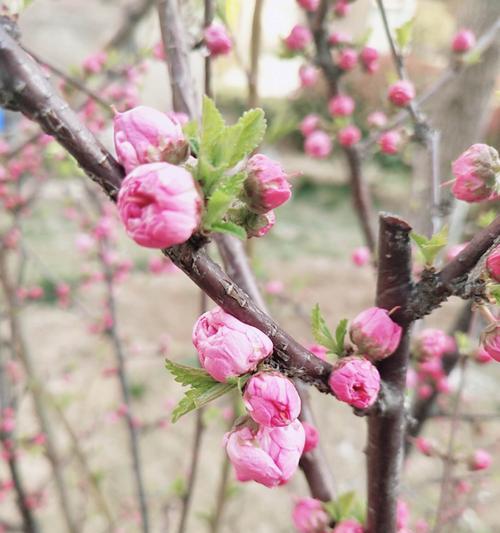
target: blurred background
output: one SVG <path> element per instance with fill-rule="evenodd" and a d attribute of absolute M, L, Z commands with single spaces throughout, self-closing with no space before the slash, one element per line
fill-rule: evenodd
<path fill-rule="evenodd" d="M 196 362 L 190 332 L 199 312 L 199 291 L 176 267 L 128 241 L 113 211 L 62 150 L 16 114 L 4 111 L 0 125 L 0 170 L 23 177 L 16 186 L 17 204 L 0 209 L 0 230 L 8 280 L 0 296 L 0 351 L 2 399 L 15 405 L 15 451 L 31 505 L 44 531 L 67 532 L 58 497 L 58 483 L 51 474 L 55 464 L 80 532 L 106 531 L 111 517 L 117 532 L 141 531 L 132 473 L 127 420 L 132 421 L 137 439 L 153 531 L 176 531 L 186 492 L 195 415 L 190 414 L 172 426 L 169 414 L 183 393 L 164 368 L 164 357 L 187 364 Z M 280 161 L 293 180 L 293 199 L 277 211 L 278 222 L 270 234 L 252 245 L 252 263 L 274 318 L 304 344 L 312 344 L 308 313 L 317 302 L 331 325 L 373 304 L 375 274 L 369 265 L 355 267 L 350 256 L 364 241 L 352 203 L 346 163 L 337 147 L 327 160 L 310 159 L 304 152 L 298 124 L 308 112 L 328 117 L 324 83 L 303 89 L 297 72 L 305 59 L 284 57 L 282 40 L 304 16 L 295 0 L 264 0 L 258 102 L 268 116 L 268 133 L 261 151 Z M 154 2 L 97 0 L 35 0 L 4 5 L 4 11 L 18 11 L 22 42 L 28 51 L 69 76 L 81 79 L 107 103 L 115 99 L 119 110 L 139 103 L 167 111 L 172 109 L 168 74 L 157 48 L 161 36 Z M 232 422 L 233 404 L 227 397 L 203 410 L 204 431 L 198 478 L 186 531 L 252 531 L 259 533 L 293 531 L 290 517 L 294 498 L 308 493 L 300 471 L 288 485 L 271 491 L 256 484 L 236 484 L 231 472 L 225 486 L 222 436 Z M 430 98 L 423 109 L 441 133 L 441 181 L 451 179 L 450 164 L 467 146 L 480 141 L 500 147 L 500 33 L 484 53 Z M 489 533 L 500 531 L 500 517 L 494 504 L 500 495 L 500 409 L 498 365 L 469 364 L 462 400 L 459 446 L 463 454 L 481 446 L 494 454 L 494 464 L 486 475 L 456 471 L 457 479 L 471 484 L 470 490 L 456 495 L 462 509 L 449 531 Z M 393 29 L 414 18 L 406 65 L 418 93 L 426 90 L 453 62 L 449 44 L 458 28 L 468 27 L 479 37 L 500 17 L 499 0 L 386 0 L 387 13 Z M 417 148 L 409 144 L 394 157 L 372 151 L 363 167 L 376 210 L 390 210 L 407 217 L 417 230 L 428 231 L 428 171 Z M 346 17 L 332 20 L 332 29 L 349 33 L 355 42 L 363 40 L 381 52 L 381 67 L 372 77 L 356 70 L 346 76 L 343 89 L 357 100 L 355 119 L 366 134 L 366 116 L 375 109 L 391 112 L 386 102 L 387 85 L 396 78 L 379 13 L 372 0 L 357 0 Z M 363 499 L 365 420 L 353 416 L 350 408 L 312 391 L 311 400 L 339 492 L 355 490 Z M 235 44 L 233 53 L 214 62 L 214 97 L 230 123 L 248 106 L 248 69 L 253 1 L 231 0 L 222 6 Z M 407 461 L 401 493 L 411 508 L 412 523 L 435 516 L 442 461 L 414 452 Z M 498 205 L 470 208 L 452 203 L 443 187 L 443 211 L 451 223 L 450 246 L 467 241 L 478 226 L 498 209 Z M 99 111 L 67 82 L 60 88 L 111 150 L 112 132 L 109 112 Z M 6 451 L 0 464 L 0 532 L 20 522 L 14 492 L 9 489 L 9 457 Z M 201 37 L 202 2 L 187 0 L 181 2 L 188 41 L 196 44 Z M 462 305 L 452 299 L 420 327 L 451 328 Z M 450 420 L 439 416 L 428 421 L 423 434 L 446 446 Z M 94 76 L 85 71 L 84 60 L 106 48 L 106 67 Z M 437 400 L 440 410 L 447 413 L 459 376 L 450 374 L 450 393 Z M 191 53 L 192 69 L 202 87 L 203 52 Z M 125 405 L 119 377 L 122 358 L 130 406 Z M 221 489 L 225 497 L 224 514 L 214 530 Z M 11 344 L 22 342 L 21 361 Z M 53 70 L 46 69 L 56 85 L 62 81 Z M 13 306 L 9 294 L 22 303 Z M 46 421 L 40 424 L 40 408 Z"/>

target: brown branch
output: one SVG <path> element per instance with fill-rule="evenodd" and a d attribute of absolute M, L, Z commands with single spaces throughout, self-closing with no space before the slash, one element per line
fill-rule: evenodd
<path fill-rule="evenodd" d="M 410 326 L 401 322 L 401 315 L 408 302 L 411 289 L 411 249 L 409 235 L 411 228 L 404 220 L 383 213 L 380 218 L 379 243 L 379 260 L 376 305 L 387 310 L 398 308 L 391 317 L 403 326 L 403 335 L 397 350 L 389 357 L 377 363 L 382 382 L 387 389 L 391 391 L 392 399 L 391 409 L 382 413 L 373 412 L 368 419 L 367 468 L 368 476 L 368 498 L 367 531 L 371 533 L 396 533 L 396 506 L 398 498 L 405 430 L 404 395 L 409 354 Z"/>
<path fill-rule="evenodd" d="M 249 109 L 258 106 L 258 91 L 259 69 L 259 64 L 261 45 L 261 40 L 262 26 L 261 22 L 264 0 L 255 0 L 252 22 L 251 32 L 250 53 L 250 63 L 248 75 L 248 103 Z"/>

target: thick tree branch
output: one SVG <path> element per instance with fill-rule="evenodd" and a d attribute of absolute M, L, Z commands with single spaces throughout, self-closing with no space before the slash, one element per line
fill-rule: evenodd
<path fill-rule="evenodd" d="M 410 326 L 401 322 L 401 316 L 408 302 L 411 289 L 411 249 L 409 235 L 411 228 L 405 221 L 394 216 L 383 214 L 380 218 L 379 243 L 379 260 L 376 305 L 387 310 L 398 309 L 392 314 L 392 318 L 403 326 L 403 335 L 397 350 L 389 357 L 377 363 L 383 384 L 392 394 L 391 410 L 381 413 L 374 412 L 368 416 L 368 442 L 367 446 L 368 498 L 367 531 L 371 533 L 396 533 L 396 510 L 402 461 L 405 430 L 404 395 L 409 354 Z"/>

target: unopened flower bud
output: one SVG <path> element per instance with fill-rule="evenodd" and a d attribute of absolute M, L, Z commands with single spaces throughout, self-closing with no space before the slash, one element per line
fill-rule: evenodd
<path fill-rule="evenodd" d="M 415 96 L 415 90 L 412 83 L 406 80 L 399 80 L 390 86 L 388 93 L 389 100 L 395 105 L 399 107 L 406 107 L 411 101 Z"/>
<path fill-rule="evenodd" d="M 304 148 L 307 155 L 314 158 L 323 159 L 329 156 L 332 150 L 332 141 L 329 135 L 321 130 L 317 130 L 310 134 L 306 139 L 304 144 Z"/>
<path fill-rule="evenodd" d="M 233 45 L 225 27 L 221 24 L 213 23 L 204 29 L 204 38 L 205 44 L 211 56 L 214 57 L 221 55 L 226 55 L 230 53 Z"/>
<path fill-rule="evenodd" d="M 477 449 L 471 455 L 468 460 L 469 469 L 474 471 L 485 470 L 491 466 L 492 462 L 492 458 L 489 452 L 483 449 Z"/>
<path fill-rule="evenodd" d="M 399 150 L 401 142 L 401 136 L 399 132 L 395 130 L 391 130 L 383 133 L 380 137 L 378 142 L 382 153 L 391 155 L 396 154 Z"/>
<path fill-rule="evenodd" d="M 452 48 L 455 53 L 461 54 L 469 51 L 476 43 L 476 39 L 474 33 L 470 30 L 466 29 L 462 29 L 456 33 L 452 41 Z"/>
<path fill-rule="evenodd" d="M 340 144 L 345 147 L 350 147 L 358 143 L 361 138 L 361 131 L 356 126 L 352 125 L 348 125 L 339 131 L 337 137 Z"/>
<path fill-rule="evenodd" d="M 317 446 L 319 441 L 319 432 L 316 427 L 311 424 L 307 422 L 303 421 L 302 424 L 304 428 L 305 432 L 305 444 L 303 453 L 307 453 L 314 450 Z"/>
<path fill-rule="evenodd" d="M 322 533 L 326 531 L 330 520 L 329 516 L 324 509 L 321 501 L 313 498 L 301 498 L 296 503 L 292 515 L 293 522 L 296 529 L 301 533 Z"/>
<path fill-rule="evenodd" d="M 312 35 L 309 29 L 302 25 L 295 25 L 292 29 L 290 33 L 284 40 L 284 42 L 288 49 L 292 51 L 298 51 L 302 50 L 308 46 L 312 41 Z"/>
<path fill-rule="evenodd" d="M 350 116 L 353 112 L 355 108 L 355 103 L 353 99 L 349 96 L 345 95 L 338 95 L 333 97 L 328 101 L 328 107 L 329 113 L 334 117 L 341 117 Z"/>

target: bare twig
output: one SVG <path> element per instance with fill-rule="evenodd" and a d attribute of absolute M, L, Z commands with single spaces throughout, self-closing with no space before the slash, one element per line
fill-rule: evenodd
<path fill-rule="evenodd" d="M 250 63 L 248 75 L 248 103 L 249 109 L 258 106 L 258 91 L 259 69 L 259 64 L 261 44 L 261 33 L 262 27 L 261 20 L 264 0 L 255 0 L 252 22 L 250 49 Z"/>
<path fill-rule="evenodd" d="M 376 305 L 387 310 L 396 309 L 391 318 L 403 326 L 403 335 L 397 350 L 388 358 L 377 363 L 383 385 L 391 392 L 393 397 L 390 411 L 381 413 L 373 412 L 368 419 L 367 470 L 368 474 L 368 499 L 367 530 L 371 533 L 394 533 L 396 529 L 396 505 L 398 496 L 405 430 L 404 395 L 409 354 L 410 325 L 402 323 L 401 314 L 408 302 L 411 289 L 411 249 L 409 235 L 411 228 L 405 221 L 394 216 L 383 214 L 380 218 L 379 243 L 379 263 Z"/>

